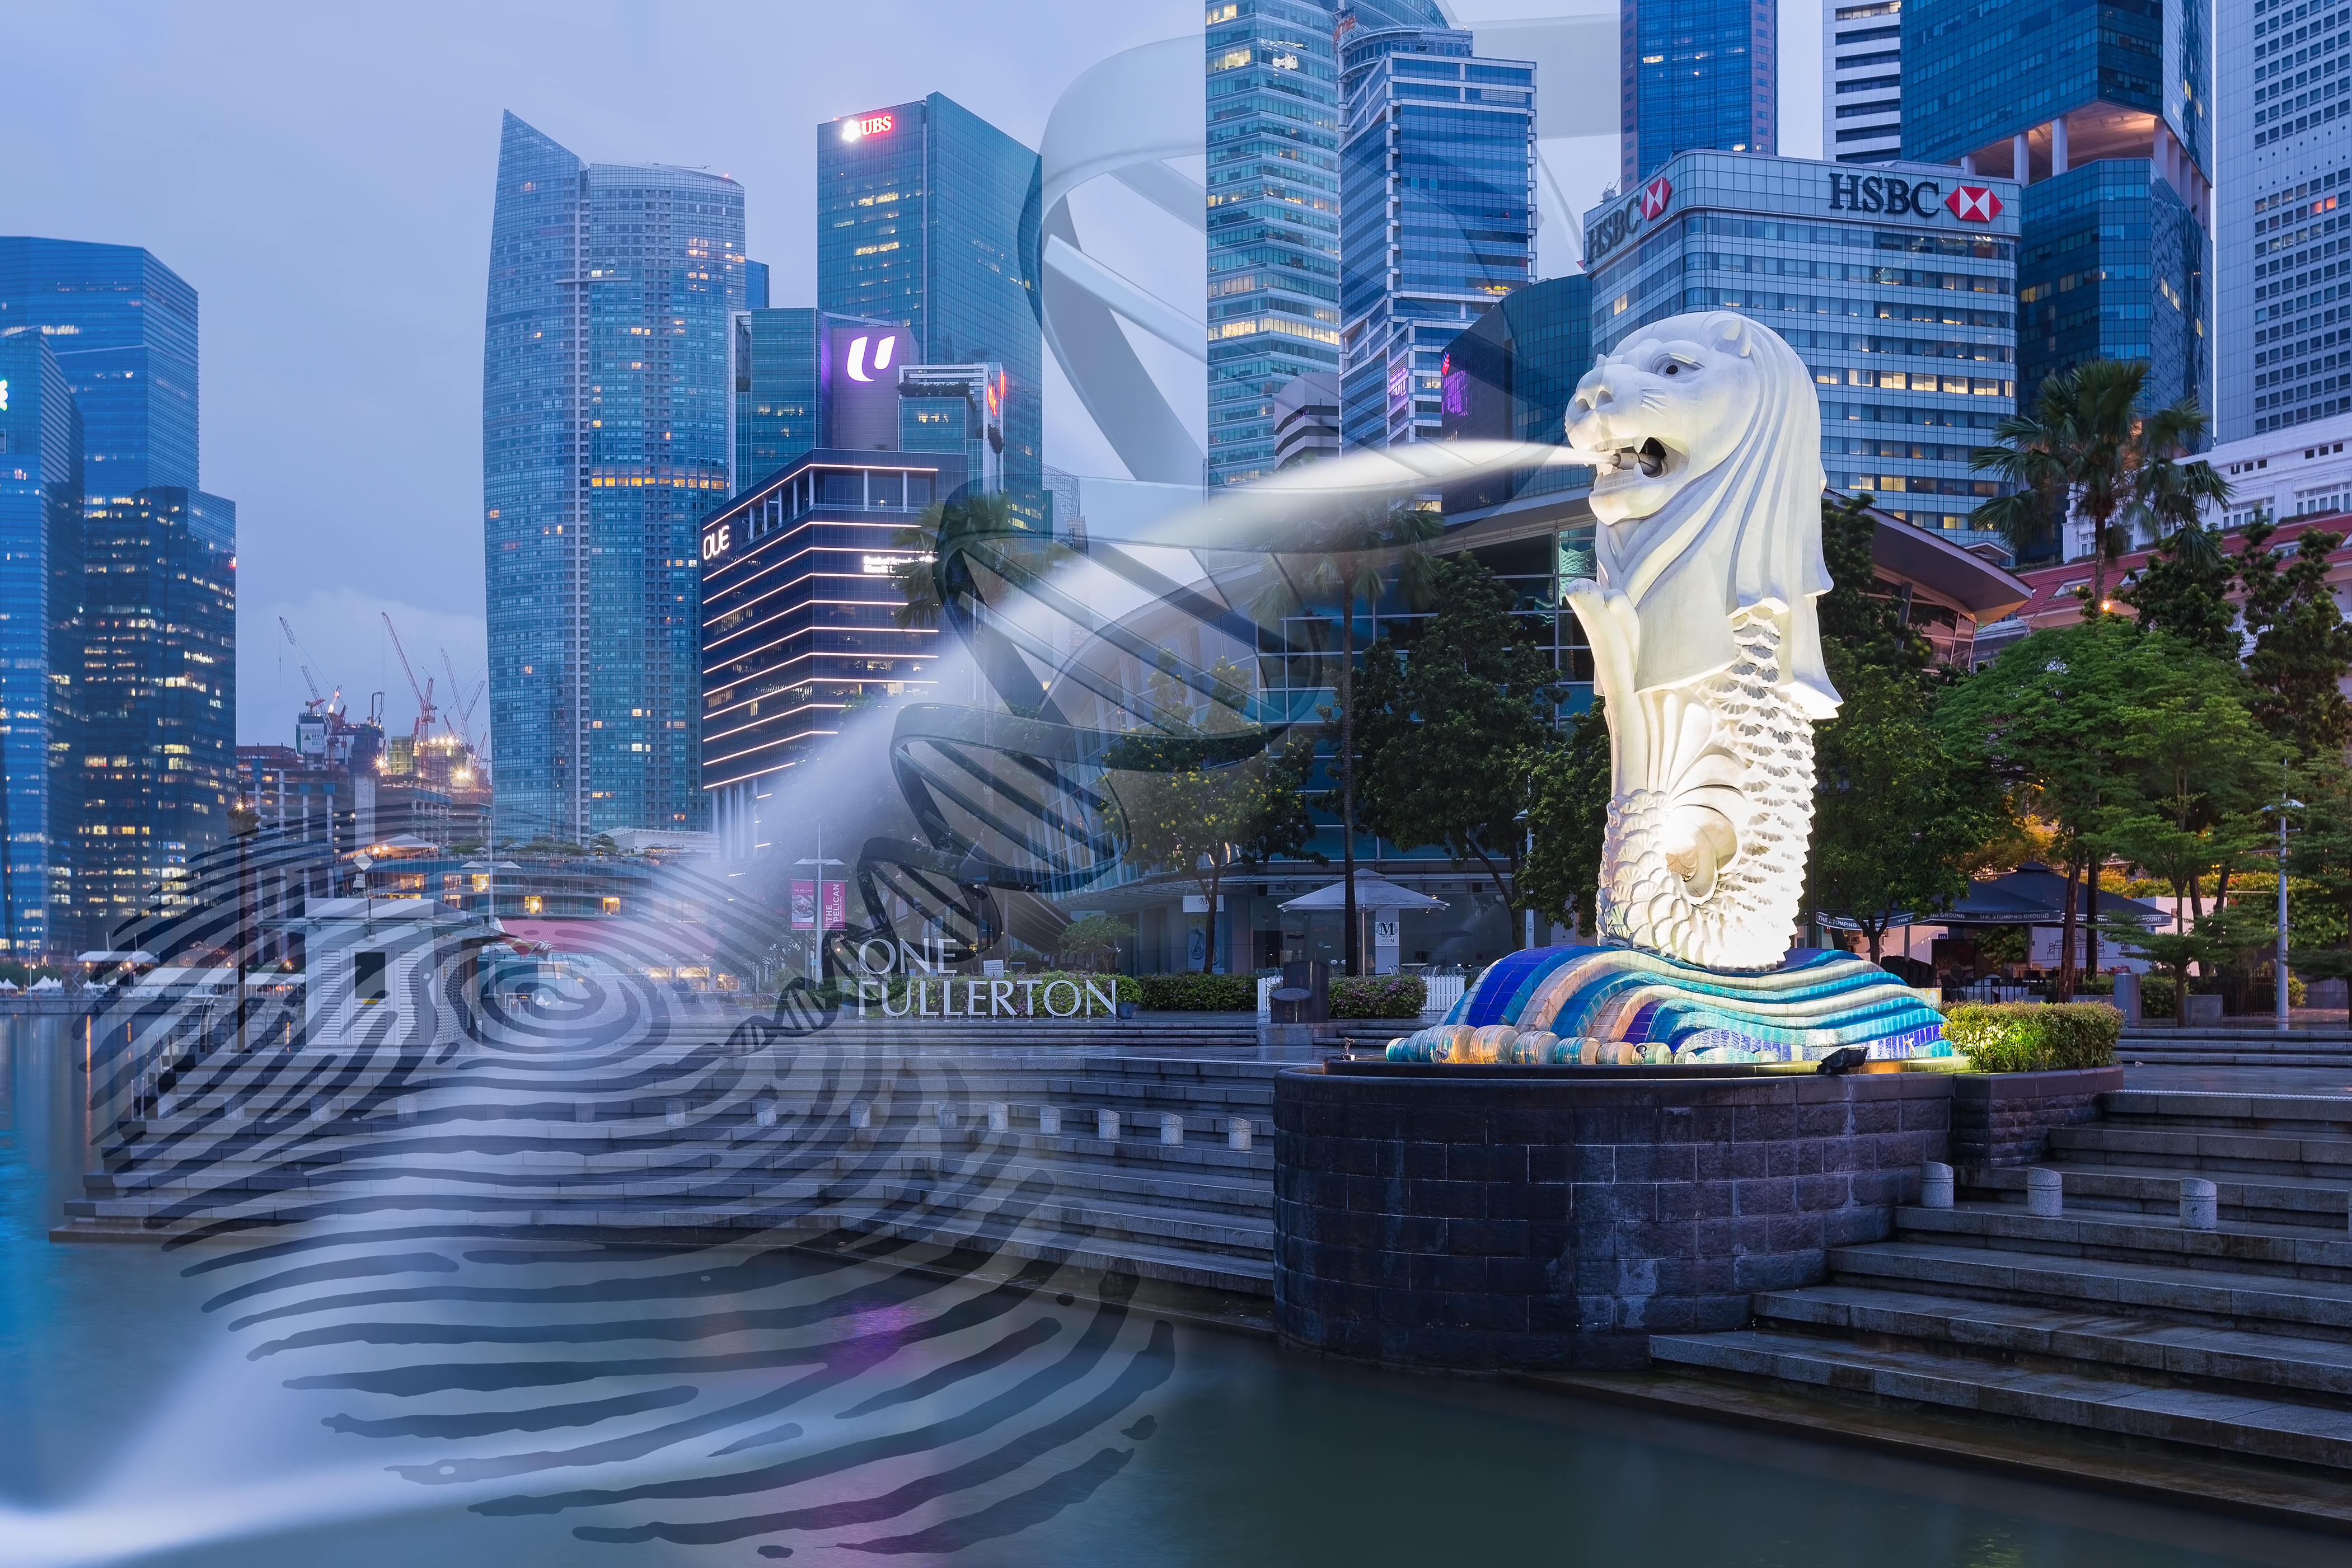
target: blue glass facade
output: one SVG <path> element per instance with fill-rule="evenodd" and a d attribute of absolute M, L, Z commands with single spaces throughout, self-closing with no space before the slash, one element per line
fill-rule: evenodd
<path fill-rule="evenodd" d="M 1018 509 L 1042 519 L 1043 355 L 1036 275 L 1041 214 L 1038 154 L 941 94 L 831 121 L 817 127 L 817 306 L 822 311 L 899 324 L 911 331 L 924 363 L 999 362 L 1005 368 L 1004 480 Z"/>
<path fill-rule="evenodd" d="M 2021 406 L 2030 406 L 2043 378 L 2093 358 L 2148 359 L 2151 403 L 2193 395 L 2211 407 L 2210 293 L 2210 16 L 2205 0 L 2155 0 L 2052 8 L 2039 0 L 1909 0 L 1903 13 L 1904 152 L 1911 160 L 1958 164 L 1976 175 L 2002 175 L 2021 185 L 2018 375 Z"/>
<path fill-rule="evenodd" d="M 580 841 L 616 827 L 698 827 L 702 802 L 696 782 L 698 591 L 696 522 L 730 489 L 730 323 L 744 305 L 743 193 L 733 181 L 688 169 L 589 164 L 509 113 L 504 120 L 491 242 L 484 372 L 485 535 L 498 835 Z"/>
<path fill-rule="evenodd" d="M 1438 27 L 1371 26 L 1352 9 L 1342 12 L 1338 38 L 1345 114 L 1341 152 L 1341 439 L 1346 447 L 1383 446 L 1436 435 L 1441 422 L 1440 368 L 1446 344 L 1501 297 L 1528 283 L 1532 272 L 1535 152 L 1535 69 L 1529 62 L 1475 58 L 1469 32 Z"/>
<path fill-rule="evenodd" d="M 1439 363 L 1443 438 L 1566 444 L 1566 413 L 1578 382 L 1593 365 L 1591 275 L 1580 273 L 1528 285 L 1498 302 L 1446 345 Z M 1581 467 L 1549 467 L 1482 477 L 1445 492 L 1444 508 L 1449 516 L 1530 496 L 1589 488 L 1591 470 Z"/>
<path fill-rule="evenodd" d="M 29 237 L 0 237 L 0 337 L 35 329 L 47 336 L 83 417 L 88 491 L 94 496 L 127 497 L 150 485 L 194 486 L 198 484 L 198 304 L 196 291 L 151 254 L 138 247 Z"/>
<path fill-rule="evenodd" d="M 1645 180 L 1675 156 L 1690 149 L 1777 153 L 1777 6 L 1750 0 L 1620 0 L 1622 177 L 1626 187 Z"/>
<path fill-rule="evenodd" d="M 768 846 L 772 831 L 760 802 L 773 791 L 773 775 L 807 759 L 815 745 L 836 731 L 844 709 L 854 701 L 925 690 L 941 634 L 938 627 L 900 627 L 893 614 L 905 602 L 891 569 L 912 557 L 898 539 L 927 508 L 965 483 L 961 459 L 952 455 L 817 449 L 744 492 L 701 526 L 701 779 L 724 854 L 743 859 Z M 793 809 L 804 817 L 810 801 L 801 797 Z"/>
<path fill-rule="evenodd" d="M 1685 153 L 1639 193 L 1586 214 L 1595 353 L 1608 353 L 1642 326 L 1678 312 L 1726 308 L 1752 316 L 1784 338 L 1812 371 L 1822 417 L 1822 463 L 1832 490 L 1875 495 L 1881 507 L 1915 526 L 1974 538 L 1968 514 L 1995 489 L 1969 467 L 1971 453 L 2015 407 L 2019 193 L 2009 182 L 1958 177 L 1952 169 L 1904 164 L 1873 167 L 1714 153 Z M 1997 199 L 1998 216 L 1970 220 L 1950 204 L 1962 185 Z"/>
<path fill-rule="evenodd" d="M 221 498 L 180 486 L 152 486 L 126 498 L 91 497 L 86 513 L 79 771 L 83 826 L 75 855 L 76 896 L 87 939 L 100 945 L 110 928 L 142 914 L 173 914 L 195 896 L 190 864 L 227 840 L 236 788 L 235 756 L 236 507 Z"/>
<path fill-rule="evenodd" d="M 73 949 L 73 849 L 79 824 L 79 779 L 84 434 L 79 408 L 47 336 L 29 331 L 0 340 L 0 952 L 14 956 Z"/>

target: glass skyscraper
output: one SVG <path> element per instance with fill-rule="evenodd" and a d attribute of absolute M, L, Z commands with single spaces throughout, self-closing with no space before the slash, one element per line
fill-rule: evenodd
<path fill-rule="evenodd" d="M 1241 483 L 1275 471 L 1274 394 L 1290 378 L 1319 371 L 1336 375 L 1339 360 L 1339 213 L 1338 74 L 1332 42 L 1333 7 L 1318 0 L 1238 0 L 1207 8 L 1208 396 L 1206 477 L 1211 484 Z"/>
<path fill-rule="evenodd" d="M 1626 188 L 1647 179 L 1671 158 L 1689 150 L 1777 153 L 1777 5 L 1745 0 L 1620 0 L 1622 177 Z"/>
<path fill-rule="evenodd" d="M 2222 0 L 2219 16 L 2215 149 L 2226 206 L 2217 213 L 2218 439 L 2236 441 L 2352 412 L 2352 6 L 2267 0 Z"/>
<path fill-rule="evenodd" d="M 1637 190 L 1586 214 L 1595 352 L 1609 353 L 1647 324 L 1681 312 L 1724 309 L 1753 317 L 1783 338 L 1811 370 L 1821 405 L 1823 465 L 1833 491 L 1873 494 L 1885 511 L 1966 547 L 1980 541 L 1969 515 L 1998 487 L 1970 469 L 1970 456 L 2016 405 L 2017 191 L 2011 183 L 1922 165 L 1852 166 L 1812 161 L 1692 152 L 1674 160 Z"/>
<path fill-rule="evenodd" d="M 730 322 L 746 303 L 743 192 L 731 179 L 670 166 L 591 165 L 509 113 L 503 123 L 490 254 L 484 369 L 484 493 L 490 681 L 499 837 L 583 841 L 612 828 L 698 828 L 698 519 L 729 491 Z"/>
<path fill-rule="evenodd" d="M 2054 10 L 2033 0 L 1907 0 L 1903 15 L 1904 142 L 1906 159 L 1958 165 L 1968 173 L 2008 176 L 2021 186 L 2017 271 L 2019 404 L 2030 408 L 2043 377 L 2095 358 L 2148 361 L 2150 405 L 2192 396 L 2211 407 L 2210 264 L 2209 15 L 2203 0 L 2156 0 L 2144 7 L 2095 6 Z"/>
<path fill-rule="evenodd" d="M 1004 367 L 1004 483 L 1022 512 L 1042 518 L 1046 508 L 1042 483 L 1042 344 L 1036 271 L 1042 212 L 1039 155 L 942 94 L 921 99 L 843 117 L 817 126 L 817 306 L 821 311 L 898 324 L 910 331 L 922 362 L 934 366 L 993 361 Z"/>
<path fill-rule="evenodd" d="M 1364 8 L 1342 9 L 1337 34 L 1345 119 L 1341 144 L 1341 437 L 1345 447 L 1384 446 L 1436 435 L 1441 420 L 1441 363 L 1447 344 L 1500 298 L 1527 284 L 1532 273 L 1535 159 L 1535 69 L 1530 62 L 1475 58 L 1471 33 L 1440 26 L 1385 25 Z"/>
<path fill-rule="evenodd" d="M 150 486 L 129 498 L 91 497 L 86 518 L 79 765 L 84 828 L 77 856 L 77 899 L 94 945 L 104 943 L 107 929 L 135 916 L 179 912 L 195 895 L 190 862 L 227 840 L 236 788 L 235 756 L 235 508 L 232 503 L 183 486 Z"/>
<path fill-rule="evenodd" d="M 1492 307 L 1449 342 L 1440 360 L 1441 438 L 1525 442 L 1565 445 L 1567 413 L 1577 383 L 1593 364 L 1591 274 L 1577 273 L 1528 285 Z M 1588 467 L 1565 465 L 1486 476 L 1447 489 L 1444 507 L 1450 516 L 1528 496 L 1588 488 L 1593 476 Z"/>
<path fill-rule="evenodd" d="M 198 303 L 195 290 L 149 252 L 139 247 L 32 237 L 0 237 L 0 336 L 36 329 L 47 336 L 82 415 L 89 494 L 123 498 L 150 485 L 193 487 L 198 485 Z"/>
<path fill-rule="evenodd" d="M 0 340 L 0 952 L 14 958 L 72 948 L 73 852 L 79 826 L 81 642 L 84 434 L 79 410 L 47 336 L 30 330 Z"/>
<path fill-rule="evenodd" d="M 226 837 L 234 796 L 235 504 L 199 489 L 197 292 L 149 252 L 138 247 L 29 237 L 0 238 L 0 340 L 43 339 L 80 420 L 82 531 L 50 540 L 51 612 L 65 618 L 50 629 L 49 689 L 68 705 L 51 740 L 51 813 L 79 810 L 67 851 L 72 903 L 63 921 L 55 899 L 65 877 L 53 874 L 48 939 L 65 948 L 107 945 L 109 926 L 137 913 L 171 908 L 189 894 L 187 866 Z M 43 422 L 61 417 L 52 391 Z M 24 833 L 11 804 L 10 835 Z"/>

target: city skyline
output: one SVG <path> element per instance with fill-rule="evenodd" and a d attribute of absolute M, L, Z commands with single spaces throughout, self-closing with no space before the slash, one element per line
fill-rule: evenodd
<path fill-rule="evenodd" d="M 616 140 L 635 158 L 728 166 L 750 193 L 750 254 L 776 267 L 772 303 L 804 304 L 814 298 L 804 132 L 808 121 L 934 90 L 966 93 L 977 113 L 1034 144 L 1060 83 L 1100 56 L 1202 25 L 1196 7 L 1173 4 L 1117 15 L 1042 6 L 1018 34 L 974 40 L 932 36 L 887 5 L 866 21 L 906 37 L 884 59 L 852 47 L 834 51 L 825 70 L 795 65 L 766 107 L 718 106 L 688 127 L 596 89 L 617 68 L 593 37 L 632 39 L 640 68 L 676 75 L 686 56 L 646 22 L 619 19 L 556 44 L 495 18 L 425 9 L 411 36 L 362 31 L 360 45 L 387 61 L 461 30 L 484 47 L 451 67 L 431 122 L 415 126 L 397 156 L 369 141 L 307 198 L 235 159 L 185 163 L 187 145 L 263 148 L 268 130 L 226 102 L 142 161 L 86 94 L 47 83 L 0 106 L 0 127 L 42 154 L 0 171 L 0 198 L 17 208 L 21 233 L 146 243 L 207 291 L 208 358 L 205 408 L 213 488 L 240 497 L 241 740 L 287 741 L 303 694 L 299 661 L 274 626 L 283 613 L 320 656 L 321 674 L 362 708 L 378 689 L 395 729 L 414 706 L 376 610 L 388 609 L 413 647 L 448 650 L 467 686 L 487 669 L 481 585 L 447 566 L 470 555 L 480 507 L 471 404 L 480 282 L 477 246 L 486 185 L 482 127 L 508 99 L 576 141 Z M 5 24 L 29 47 L 101 38 L 137 76 L 142 59 L 217 59 L 230 82 L 275 59 L 324 144 L 358 145 L 338 110 L 366 100 L 370 84 L 332 99 L 282 66 L 351 36 L 301 26 L 226 46 L 170 30 L 134 38 L 94 14 L 66 13 Z M 1780 144 L 1790 156 L 1818 151 L 1821 5 L 1780 5 Z M 399 265 L 379 246 L 341 244 L 341 289 L 331 304 L 307 275 L 253 267 L 267 246 L 292 245 L 299 224 L 372 235 L 392 223 L 404 238 Z M 1048 459 L 1076 473 L 1120 471 L 1048 357 L 1044 374 Z M 346 358 L 364 371 L 301 392 L 305 319 L 341 319 Z M 1611 7 L 1487 0 L 1444 8 L 1478 32 Z M 851 40 L 848 24 L 811 16 L 798 31 L 813 42 Z M 1558 276 L 1561 225 L 1550 223 L 1539 275 Z M 363 467 L 375 477 L 355 494 L 332 476 Z M 1591 194 L 1576 175 L 1565 200 L 1580 208 Z M 1614 138 L 1598 170 L 1614 172 Z M 747 18 L 752 39 L 772 23 Z"/>

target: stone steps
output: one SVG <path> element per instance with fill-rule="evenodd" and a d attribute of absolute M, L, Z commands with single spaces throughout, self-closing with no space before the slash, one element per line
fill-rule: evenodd
<path fill-rule="evenodd" d="M 1272 1062 L 1204 1055 L 1162 1057 L 1003 1046 L 970 1053 L 931 1051 L 898 1040 L 728 1056 L 688 1040 L 663 1057 L 530 1073 L 521 1062 L 463 1058 L 332 1095 L 309 1056 L 214 1057 L 182 1068 L 168 1106 L 119 1126 L 58 1237 L 153 1236 L 226 1222 L 287 1224 L 322 1215 L 633 1232 L 785 1229 L 814 1236 L 839 1230 L 932 1245 L 975 1246 L 1262 1299 L 1272 1292 Z M 284 1115 L 226 1117 L 228 1105 L 283 1108 Z M 1118 1137 L 1099 1137 L 1101 1111 L 1118 1113 Z M 1249 1148 L 1229 1146 L 1236 1121 L 1249 1124 Z M 1005 1132 L 987 1129 L 994 1104 L 1010 1111 Z M 1045 1132 L 1040 1111 L 1059 1111 L 1061 1131 Z M 1162 1119 L 1173 1115 L 1181 1137 L 1165 1144 Z"/>
<path fill-rule="evenodd" d="M 2214 1271 L 2189 1273 L 2174 1262 L 2130 1262 L 1902 1240 L 1832 1250 L 1831 1277 L 1840 1282 L 1874 1283 L 1904 1290 L 1929 1288 L 1950 1294 L 2126 1312 L 2179 1321 L 2256 1330 L 2352 1332 L 2352 1283 Z"/>
<path fill-rule="evenodd" d="M 1766 1331 L 1738 1331 L 1717 1335 L 1653 1337 L 1653 1356 L 1672 1365 L 1869 1397 L 1965 1410 L 1980 1415 L 2074 1428 L 2112 1438 L 2154 1441 L 2352 1473 L 2352 1411 L 2192 1387 L 2152 1385 L 2126 1378 L 2093 1376 L 1954 1357 L 1922 1356 L 1915 1352 Z"/>
<path fill-rule="evenodd" d="M 2149 1448 L 2343 1475 L 2352 1458 L 2352 1097 L 2127 1091 L 2105 1095 L 2103 1121 L 2053 1130 L 2044 1167 L 2062 1173 L 2064 1212 L 2053 1218 L 2027 1212 L 2025 1169 L 1971 1169 L 1963 1174 L 1963 1201 L 1952 1208 L 1900 1207 L 1891 1241 L 1831 1249 L 1827 1281 L 1755 1295 L 1753 1325 L 1734 1334 L 1654 1336 L 1654 1362 L 1678 1375 L 1885 1410 L 1938 1411 L 2148 1451 Z M 2214 1230 L 2186 1228 L 2179 1220 L 2180 1184 L 2191 1178 L 2213 1182 L 2221 1221 Z"/>
<path fill-rule="evenodd" d="M 2193 1164 L 2172 1166 L 2062 1166 L 2064 1177 L 2063 1193 L 2067 1210 L 2111 1211 L 2177 1217 L 2181 1180 L 2193 1178 L 2213 1181 L 2221 1220 L 2226 1222 L 2345 1232 L 2352 1224 L 2352 1191 L 2322 1178 L 2284 1176 L 2205 1176 Z M 2026 1200 L 2028 1172 L 2022 1168 L 1970 1170 L 1966 1191 L 2000 1203 L 2022 1205 Z"/>
<path fill-rule="evenodd" d="M 1759 1328 L 1779 1333 L 1857 1338 L 1868 1343 L 2042 1366 L 2079 1364 L 2155 1383 L 2192 1381 L 2326 1402 L 2352 1399 L 2352 1342 L 2207 1327 L 2015 1301 L 1979 1300 L 1840 1282 L 1757 1295 L 1754 1304 Z"/>

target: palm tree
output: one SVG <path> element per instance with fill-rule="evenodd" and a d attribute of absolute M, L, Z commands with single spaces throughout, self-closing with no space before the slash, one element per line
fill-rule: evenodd
<path fill-rule="evenodd" d="M 2208 570 L 2220 567 L 2222 556 L 2216 532 L 2203 528 L 2200 517 L 2209 505 L 2225 507 L 2232 496 L 2230 481 L 2207 461 L 2181 461 L 2200 443 L 2210 424 L 2210 416 L 2190 397 L 2153 413 L 2144 421 L 2137 445 L 2137 458 L 2127 514 L 2130 523 L 2156 542 L 2177 538 L 2179 557 L 2185 565 Z"/>
<path fill-rule="evenodd" d="M 2136 410 L 2149 371 L 2146 361 L 2094 360 L 2044 379 L 2032 413 L 2012 415 L 1996 426 L 1994 445 L 1976 451 L 1971 465 L 1978 472 L 1994 472 L 2016 487 L 2011 495 L 1982 504 L 1974 513 L 1981 525 L 2002 532 L 2020 554 L 2031 547 L 2052 513 L 2062 528 L 2069 517 L 2080 514 L 2093 526 L 2093 576 L 2088 614 L 2102 613 L 2106 568 L 2129 546 L 2128 531 L 2116 519 L 2129 501 L 2134 446 L 2143 423 Z"/>
<path fill-rule="evenodd" d="M 1391 570 L 1402 597 L 1417 607 L 1428 598 L 1433 563 L 1426 547 L 1443 531 L 1443 516 L 1412 501 L 1383 499 L 1349 507 L 1314 527 L 1300 549 L 1277 551 L 1278 572 L 1254 609 L 1259 623 L 1278 626 L 1285 618 L 1300 613 L 1306 603 L 1333 607 L 1339 622 L 1339 647 L 1335 685 L 1339 735 L 1335 759 L 1340 778 L 1346 967 L 1350 976 L 1362 973 L 1360 923 L 1355 888 L 1356 777 L 1354 692 L 1355 610 L 1360 602 L 1375 612 Z"/>

